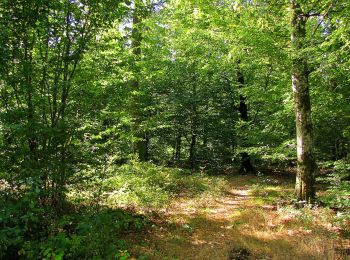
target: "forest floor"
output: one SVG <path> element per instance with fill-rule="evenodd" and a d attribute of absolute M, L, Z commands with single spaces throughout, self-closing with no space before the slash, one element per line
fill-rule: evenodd
<path fill-rule="evenodd" d="M 148 214 L 152 224 L 148 231 L 143 234 L 129 234 L 126 239 L 130 242 L 128 250 L 134 259 L 349 259 L 350 245 L 349 235 L 343 227 L 342 223 L 337 222 L 337 213 L 330 209 L 318 207 L 297 209 L 286 203 L 293 189 L 293 180 L 279 177 L 233 176 L 225 177 L 225 191 L 215 195 L 205 194 L 198 196 L 185 195 L 173 198 L 166 208 Z M 217 178 L 215 175 L 209 178 Z"/>

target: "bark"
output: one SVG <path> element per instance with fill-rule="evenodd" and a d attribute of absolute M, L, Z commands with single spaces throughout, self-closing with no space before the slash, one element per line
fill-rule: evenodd
<path fill-rule="evenodd" d="M 194 169 L 195 167 L 195 154 L 196 138 L 196 134 L 192 133 L 191 138 L 190 150 L 190 154 L 189 158 L 190 164 L 191 169 Z"/>
<path fill-rule="evenodd" d="M 35 111 L 33 102 L 33 98 L 34 90 L 32 82 L 32 73 L 33 67 L 32 69 L 33 64 L 32 57 L 32 45 L 29 40 L 29 36 L 27 36 L 24 41 L 24 63 L 23 67 L 24 77 L 24 83 L 27 94 L 26 100 L 27 102 L 27 108 L 28 140 L 28 145 L 30 153 L 30 156 L 33 161 L 37 161 L 36 154 L 37 146 L 38 146 L 37 142 L 37 138 L 35 133 L 34 120 L 34 115 Z"/>
<path fill-rule="evenodd" d="M 178 133 L 176 138 L 175 149 L 175 161 L 179 162 L 181 158 L 181 145 L 182 137 L 181 133 Z"/>
<path fill-rule="evenodd" d="M 138 133 L 137 136 L 138 140 L 136 141 L 135 146 L 138 156 L 138 157 L 140 161 L 145 161 L 149 160 L 149 143 L 150 139 L 147 133 L 141 132 L 142 133 Z"/>
<path fill-rule="evenodd" d="M 192 90 L 192 95 L 193 101 L 192 99 L 191 110 L 192 113 L 191 118 L 191 136 L 190 151 L 189 160 L 191 169 L 195 168 L 196 153 L 197 133 L 198 122 L 197 107 L 197 86 L 193 83 Z M 196 77 L 194 75 L 194 83 Z"/>
<path fill-rule="evenodd" d="M 248 121 L 248 108 L 246 102 L 246 98 L 245 96 L 241 94 L 240 97 L 240 104 L 238 108 L 240 115 L 240 119 L 246 122 Z M 239 88 L 243 88 L 245 84 L 244 76 L 242 72 L 241 72 L 239 68 L 237 75 L 237 78 L 239 86 Z"/>
<path fill-rule="evenodd" d="M 250 160 L 250 157 L 248 153 L 247 152 L 243 152 L 242 154 L 241 152 L 241 166 L 240 171 L 242 174 L 246 174 L 254 172 L 254 168 Z"/>
<path fill-rule="evenodd" d="M 140 0 L 135 0 L 135 5 L 132 18 L 133 22 L 132 29 L 131 41 L 131 45 L 133 56 L 133 62 L 132 67 L 134 75 L 134 79 L 131 82 L 131 86 L 132 92 L 137 94 L 133 94 L 132 101 L 133 109 L 132 113 L 135 120 L 135 127 L 136 141 L 134 144 L 134 148 L 137 154 L 140 161 L 147 161 L 149 156 L 148 145 L 149 141 L 148 134 L 143 131 L 140 126 L 142 121 L 141 118 L 142 116 L 140 110 L 141 102 L 138 93 L 140 89 L 140 85 L 138 77 L 139 71 L 136 64 L 141 58 L 141 49 L 142 35 L 140 26 L 142 22 L 142 4 Z"/>
<path fill-rule="evenodd" d="M 295 194 L 298 200 L 310 202 L 314 198 L 315 192 L 314 186 L 316 165 L 313 153 L 313 145 L 311 113 L 311 106 L 309 92 L 308 71 L 307 58 L 303 52 L 306 33 L 306 25 L 307 17 L 303 12 L 298 2 L 294 0 L 292 2 L 292 16 L 291 27 L 292 31 L 291 38 L 293 55 L 292 62 L 292 85 L 296 119 L 297 154 L 297 172 L 295 190 Z"/>
<path fill-rule="evenodd" d="M 242 154 L 241 152 L 241 164 L 240 171 L 243 175 L 244 174 L 250 173 L 254 171 L 254 168 L 251 162 L 249 154 L 247 152 L 243 152 Z M 240 119 L 245 122 L 248 122 L 249 118 L 248 117 L 248 107 L 246 103 L 246 98 L 242 93 L 240 96 L 240 104 L 238 108 L 239 113 L 240 115 Z M 244 76 L 239 67 L 238 65 L 237 79 L 239 86 L 240 89 L 244 87 L 245 85 L 245 81 Z"/>

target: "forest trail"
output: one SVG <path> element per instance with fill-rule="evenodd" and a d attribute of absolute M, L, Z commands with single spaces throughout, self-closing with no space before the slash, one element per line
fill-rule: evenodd
<path fill-rule="evenodd" d="M 262 194 L 256 194 L 256 177 L 250 176 L 238 176 L 228 179 L 226 190 L 220 197 L 213 197 L 205 195 L 195 198 L 188 196 L 177 198 L 169 206 L 154 217 L 155 223 L 145 237 L 140 238 L 143 242 L 131 251 L 137 259 L 259 259 L 347 259 L 337 254 L 339 246 L 334 239 L 336 231 L 325 228 L 317 232 L 309 228 L 299 226 L 299 214 L 294 212 L 279 212 L 274 204 L 261 200 L 261 196 L 266 198 L 275 192 L 274 188 L 262 189 Z M 283 189 L 293 188 L 289 183 L 289 187 L 284 186 Z M 281 182 L 276 188 L 281 190 Z M 305 221 L 300 223 L 305 226 Z M 317 230 L 321 229 L 317 225 Z"/>
<path fill-rule="evenodd" d="M 234 223 L 232 218 L 235 212 L 239 212 L 239 209 L 248 207 L 247 202 L 249 199 L 249 189 L 245 186 L 240 187 L 235 187 L 226 192 L 225 196 L 211 201 L 205 201 L 199 202 L 195 200 L 187 199 L 174 203 L 172 207 L 167 213 L 167 217 L 177 222 L 179 227 L 172 232 L 161 233 L 158 241 L 162 241 L 160 248 L 163 248 L 165 252 L 169 253 L 175 257 L 181 259 L 228 259 L 228 258 L 237 238 L 232 233 Z"/>
<path fill-rule="evenodd" d="M 168 223 L 172 223 L 166 227 L 162 227 L 155 231 L 154 236 L 151 240 L 155 249 L 159 255 L 154 258 L 158 259 L 228 259 L 228 258 L 237 238 L 232 235 L 233 223 L 232 216 L 242 208 L 248 207 L 247 202 L 250 198 L 249 191 L 249 187 L 245 185 L 239 186 L 235 183 L 230 183 L 229 189 L 225 192 L 223 196 L 215 199 L 211 198 L 194 199 L 188 198 L 182 198 L 174 201 L 164 213 L 164 216 Z"/>
<path fill-rule="evenodd" d="M 227 259 L 234 244 L 236 237 L 232 235 L 232 231 L 234 223 L 232 217 L 239 209 L 248 207 L 247 202 L 250 198 L 248 186 L 241 186 L 237 187 L 233 185 L 222 197 L 214 199 L 195 199 L 185 198 L 174 202 L 165 213 L 166 219 L 173 224 L 173 228 L 167 229 L 160 229 L 159 232 L 154 234 L 158 237 L 154 240 L 159 244 L 156 246 L 159 252 L 163 252 L 171 258 L 184 259 Z"/>

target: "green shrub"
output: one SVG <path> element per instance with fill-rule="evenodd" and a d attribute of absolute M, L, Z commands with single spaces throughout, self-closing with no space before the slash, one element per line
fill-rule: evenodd
<path fill-rule="evenodd" d="M 341 160 L 323 165 L 323 167 L 327 167 L 332 172 L 325 177 L 318 178 L 318 181 L 328 184 L 327 193 L 319 196 L 319 201 L 324 204 L 328 206 L 333 208 L 344 209 L 350 209 L 350 162 L 345 160 Z"/>
<path fill-rule="evenodd" d="M 128 254 L 125 248 L 125 242 L 122 238 L 125 233 L 139 231 L 145 228 L 148 223 L 142 216 L 136 216 L 121 210 L 104 209 L 82 212 L 79 214 L 65 215 L 60 217 L 54 225 L 53 232 L 47 237 L 43 237 L 37 240 L 29 240 L 24 242 L 18 254 L 28 259 L 38 258 L 45 259 L 125 259 Z"/>
<path fill-rule="evenodd" d="M 109 206 L 114 207 L 121 205 L 134 205 L 142 207 L 155 208 L 163 207 L 171 198 L 185 195 L 194 196 L 202 194 L 206 192 L 213 193 L 217 193 L 222 191 L 226 181 L 219 177 L 215 180 L 201 173 L 192 173 L 191 171 L 174 168 L 167 168 L 148 163 L 133 162 L 119 167 L 111 167 L 107 176 L 101 183 L 102 187 L 101 202 Z"/>
<path fill-rule="evenodd" d="M 8 255 L 12 256 L 16 256 L 19 249 L 26 239 L 36 239 L 46 233 L 44 229 L 46 222 L 46 216 L 50 213 L 38 204 L 38 192 L 35 190 L 26 192 L 22 197 L 17 197 L 13 194 L 9 193 L 5 194 L 4 193 L 0 194 L 0 204 L 4 206 L 0 210 L 0 259 Z"/>

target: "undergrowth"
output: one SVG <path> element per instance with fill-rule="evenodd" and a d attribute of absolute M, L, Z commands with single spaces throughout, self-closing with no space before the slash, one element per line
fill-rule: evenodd
<path fill-rule="evenodd" d="M 193 172 L 189 170 L 157 166 L 151 163 L 130 162 L 132 163 L 121 166 L 113 166 L 109 167 L 107 172 L 100 178 L 86 184 L 89 185 L 71 188 L 70 197 L 72 201 L 84 201 L 84 203 L 92 203 L 95 201 L 100 204 L 110 207 L 132 207 L 152 209 L 162 208 L 172 199 L 176 197 L 188 196 L 191 197 L 208 195 L 215 196 L 223 192 L 226 182 L 224 178 L 213 178 L 203 173 Z M 98 183 L 99 189 L 97 195 L 96 188 Z"/>
<path fill-rule="evenodd" d="M 4 206 L 0 212 L 0 259 L 7 259 L 123 259 L 130 259 L 132 254 L 127 251 L 140 245 L 131 245 L 128 236 L 137 237 L 153 227 L 154 212 L 165 209 L 174 201 L 181 201 L 189 212 L 197 214 L 188 227 L 182 223 L 180 235 L 193 236 L 202 227 L 207 227 L 207 216 L 211 214 L 210 203 L 214 203 L 217 198 L 236 195 L 228 195 L 227 191 L 232 188 L 232 184 L 236 182 L 237 187 L 244 187 L 249 190 L 249 200 L 232 212 L 230 225 L 233 237 L 237 237 L 236 243 L 258 255 L 283 257 L 287 256 L 286 250 L 295 256 L 311 256 L 312 252 L 307 245 L 313 244 L 317 249 L 313 252 L 318 256 L 326 255 L 331 258 L 336 256 L 336 241 L 339 237 L 350 238 L 350 218 L 346 207 L 349 196 L 348 187 L 343 187 L 346 170 L 341 170 L 342 174 L 329 175 L 326 179 L 329 185 L 327 191 L 319 192 L 318 196 L 324 207 L 303 208 L 297 209 L 284 201 L 291 201 L 293 196 L 293 182 L 271 176 L 261 176 L 245 178 L 241 176 L 212 176 L 187 170 L 157 166 L 151 163 L 132 162 L 121 166 L 111 165 L 102 169 L 85 171 L 85 182 L 68 187 L 66 206 L 62 211 L 56 212 L 52 209 L 34 203 L 35 191 L 20 198 L 4 199 L 5 190 L 2 191 L 1 202 Z M 187 244 L 188 238 L 178 236 L 173 243 Z M 181 212 L 175 216 L 181 219 Z M 326 245 L 330 240 L 334 245 Z"/>
<path fill-rule="evenodd" d="M 147 230 L 150 223 L 146 213 L 164 207 L 175 197 L 190 196 L 215 196 L 224 191 L 225 180 L 221 178 L 211 178 L 202 173 L 194 173 L 188 170 L 162 167 L 149 163 L 132 162 L 121 166 L 111 165 L 102 169 L 85 171 L 84 181 L 69 187 L 65 207 L 58 212 L 35 202 L 36 192 L 28 193 L 23 197 L 8 199 L 3 190 L 0 197 L 3 207 L 0 212 L 0 259 L 14 259 L 18 258 L 29 259 L 129 259 L 130 255 L 126 248 L 125 235 L 134 232 L 139 234 Z"/>
<path fill-rule="evenodd" d="M 318 197 L 319 201 L 324 205 L 333 208 L 340 209 L 350 211 L 350 158 L 346 159 L 340 160 L 333 162 L 325 162 L 320 165 L 328 174 L 318 177 L 318 181 L 327 185 L 326 192 L 320 193 Z"/>

